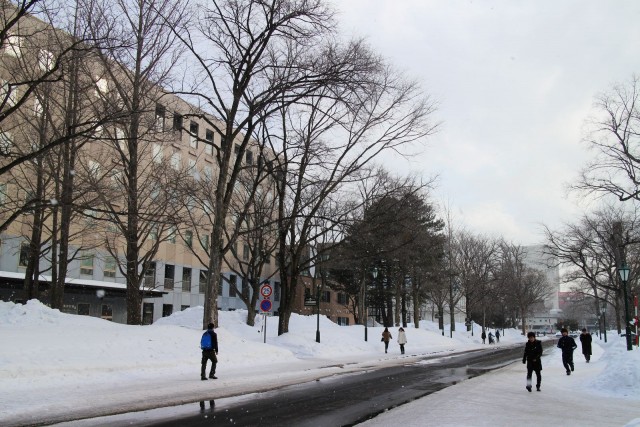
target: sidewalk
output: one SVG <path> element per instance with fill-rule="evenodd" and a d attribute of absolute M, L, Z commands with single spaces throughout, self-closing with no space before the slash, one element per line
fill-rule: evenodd
<path fill-rule="evenodd" d="M 501 426 L 538 427 L 548 425 L 564 426 L 615 426 L 640 427 L 640 396 L 621 398 L 598 394 L 586 386 L 605 368 L 605 363 L 599 361 L 602 350 L 598 345 L 594 345 L 594 352 L 590 364 L 586 363 L 579 349 L 574 353 L 575 371 L 568 377 L 561 363 L 561 356 L 558 349 L 549 350 L 547 355 L 543 356 L 542 391 L 529 393 L 525 388 L 526 376 L 526 366 L 518 362 L 509 366 L 463 382 L 447 388 L 426 397 L 386 412 L 360 425 L 364 427 L 399 425 L 404 427 L 434 425 L 439 427 L 452 426 Z M 535 372 L 532 379 L 535 385 Z"/>

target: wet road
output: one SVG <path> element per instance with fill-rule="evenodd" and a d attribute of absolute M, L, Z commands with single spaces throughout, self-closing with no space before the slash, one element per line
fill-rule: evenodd
<path fill-rule="evenodd" d="M 127 425 L 150 426 L 253 426 L 267 425 L 288 426 L 350 426 L 371 418 L 383 411 L 401 405 L 452 385 L 521 359 L 523 347 L 519 346 L 482 349 L 449 356 L 429 357 L 403 365 L 381 368 L 376 367 L 357 373 L 345 374 L 266 392 L 241 397 L 202 401 L 178 407 L 139 413 L 125 420 Z M 97 425 L 115 425 L 125 421 L 121 418 L 113 424 L 106 420 L 93 419 Z"/>

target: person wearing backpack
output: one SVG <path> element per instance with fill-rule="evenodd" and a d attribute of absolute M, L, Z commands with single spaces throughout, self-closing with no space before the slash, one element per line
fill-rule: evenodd
<path fill-rule="evenodd" d="M 201 371 L 201 380 L 207 380 L 206 373 L 206 369 L 207 361 L 210 360 L 212 364 L 209 376 L 210 379 L 218 379 L 215 375 L 217 360 L 218 347 L 217 334 L 213 331 L 214 327 L 214 323 L 209 323 L 207 331 L 203 333 L 200 346 L 202 350 Z"/>

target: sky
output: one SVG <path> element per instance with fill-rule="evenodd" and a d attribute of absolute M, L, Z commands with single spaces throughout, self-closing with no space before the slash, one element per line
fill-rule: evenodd
<path fill-rule="evenodd" d="M 439 175 L 433 198 L 441 205 L 449 205 L 456 226 L 490 236 L 501 236 L 518 244 L 528 245 L 542 243 L 541 223 L 554 229 L 595 207 L 595 203 L 567 190 L 591 155 L 583 140 L 585 120 L 591 115 L 594 96 L 640 71 L 640 2 L 629 0 L 607 2 L 592 0 L 497 1 L 493 0 L 351 0 L 335 2 L 342 31 L 348 36 L 365 38 L 374 49 L 408 76 L 420 82 L 423 90 L 437 101 L 438 110 L 433 119 L 443 124 L 436 136 L 428 138 L 423 149 L 413 148 L 408 169 L 406 159 L 388 158 L 384 162 L 390 170 L 420 172 L 426 177 Z"/>
<path fill-rule="evenodd" d="M 191 414 L 199 409 L 197 403 L 154 410 L 150 408 L 201 400 L 203 395 L 216 400 L 227 394 L 245 395 L 277 386 L 317 380 L 330 382 L 333 376 L 406 363 L 434 363 L 438 360 L 420 361 L 423 355 L 449 357 L 452 352 L 483 348 L 477 329 L 473 338 L 460 323 L 452 339 L 441 335 L 436 323 L 423 321 L 418 329 L 407 327 L 406 355 L 401 355 L 396 341 L 392 340 L 387 354 L 379 340 L 383 327 L 369 327 L 369 341 L 363 341 L 363 326 L 340 326 L 320 316 L 321 343 L 315 343 L 316 316 L 291 315 L 290 333 L 277 337 L 276 319 L 268 319 L 265 340 L 260 316 L 255 327 L 245 325 L 246 311 L 220 312 L 219 345 L 217 381 L 199 381 L 202 307 L 192 307 L 146 326 L 123 325 L 92 317 L 60 313 L 32 299 L 24 305 L 0 301 L 0 426 L 32 425 L 100 415 L 105 417 L 63 424 L 67 426 L 126 425 L 130 421 L 158 420 L 176 414 Z M 558 425 L 559 417 L 563 426 L 617 426 L 640 427 L 640 349 L 627 353 L 624 339 L 610 331 L 607 345 L 594 336 L 593 357 L 588 365 L 576 351 L 574 375 L 566 376 L 557 349 L 547 349 L 543 358 L 542 391 L 529 393 L 525 390 L 526 368 L 520 361 L 386 412 L 367 422 L 366 426 L 423 426 L 426 420 L 437 420 L 437 426 L 512 426 L 516 418 L 518 426 Z M 525 339 L 518 331 L 506 329 L 499 346 L 524 345 Z M 114 411 L 145 411 L 129 414 L 106 416 Z M 398 328 L 390 328 L 395 338 Z"/>

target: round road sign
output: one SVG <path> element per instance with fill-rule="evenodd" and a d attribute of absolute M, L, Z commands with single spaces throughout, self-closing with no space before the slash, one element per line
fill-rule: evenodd
<path fill-rule="evenodd" d="M 273 291 L 272 286 L 267 283 L 266 283 L 261 286 L 260 291 L 261 295 L 265 298 L 269 298 L 271 295 Z"/>
<path fill-rule="evenodd" d="M 268 312 L 271 310 L 272 306 L 272 304 L 270 300 L 266 299 L 263 299 L 260 304 L 260 308 L 262 312 Z"/>

